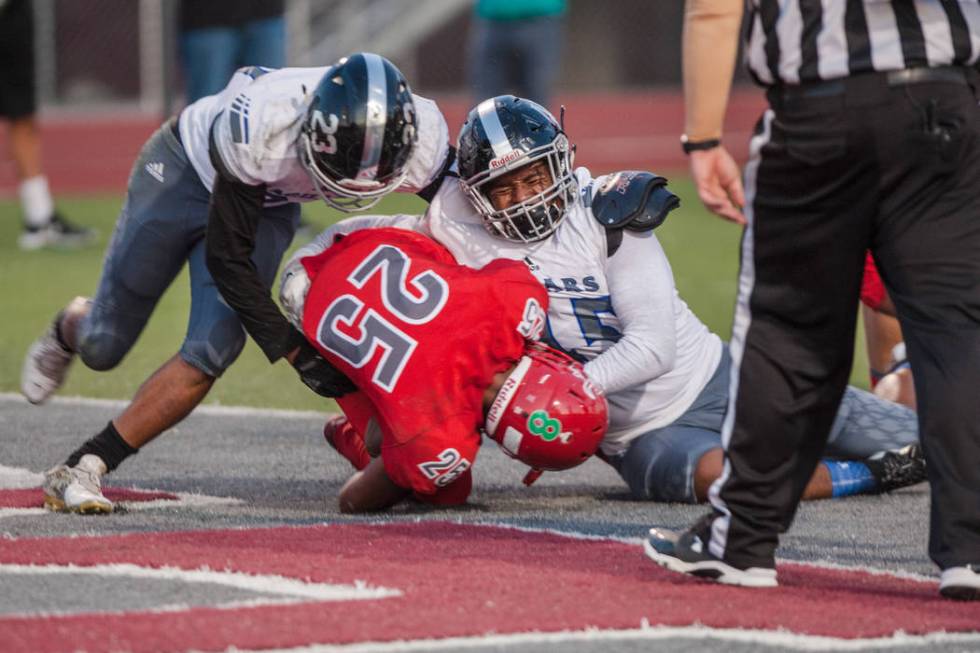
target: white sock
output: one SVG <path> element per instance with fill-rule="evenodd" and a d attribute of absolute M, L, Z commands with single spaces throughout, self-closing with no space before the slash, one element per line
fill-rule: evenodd
<path fill-rule="evenodd" d="M 41 227 L 49 223 L 54 211 L 54 204 L 49 189 L 47 180 L 44 175 L 38 175 L 25 180 L 20 184 L 19 191 L 26 224 L 30 227 Z"/>

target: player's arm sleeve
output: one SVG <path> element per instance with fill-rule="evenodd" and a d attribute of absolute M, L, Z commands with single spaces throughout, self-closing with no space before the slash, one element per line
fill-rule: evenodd
<path fill-rule="evenodd" d="M 264 352 L 270 362 L 274 362 L 305 342 L 301 333 L 293 328 L 277 307 L 251 259 L 255 246 L 258 223 L 262 218 L 265 189 L 264 185 L 253 186 L 242 182 L 233 177 L 223 165 L 220 155 L 212 154 L 212 160 L 217 172 L 211 198 L 206 236 L 206 260 L 207 266 L 223 298 L 237 314 L 247 332 Z"/>
<path fill-rule="evenodd" d="M 467 469 L 454 481 L 448 485 L 438 489 L 434 494 L 422 494 L 417 492 L 413 493 L 413 498 L 418 501 L 433 506 L 455 506 L 464 504 L 471 492 L 473 483 L 472 478 L 472 469 Z"/>
<path fill-rule="evenodd" d="M 609 394 L 660 376 L 673 368 L 676 354 L 676 333 L 674 311 L 676 293 L 672 273 L 665 254 L 653 232 L 638 232 L 624 231 L 622 244 L 616 254 L 607 260 L 606 273 L 612 305 L 624 329 L 620 340 L 584 366 L 588 376 Z"/>
<path fill-rule="evenodd" d="M 687 0 L 685 4 L 682 55 L 683 78 L 685 102 L 685 133 L 691 141 L 701 141 L 721 137 L 725 112 L 735 66 L 744 0 Z"/>

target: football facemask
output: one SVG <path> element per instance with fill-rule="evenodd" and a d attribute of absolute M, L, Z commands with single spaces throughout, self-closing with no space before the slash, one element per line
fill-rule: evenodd
<path fill-rule="evenodd" d="M 569 208 L 577 201 L 578 192 L 577 183 L 572 172 L 573 150 L 561 126 L 547 110 L 533 102 L 512 96 L 500 96 L 484 101 L 471 111 L 460 133 L 458 144 L 460 182 L 464 191 L 483 219 L 484 225 L 491 234 L 511 241 L 527 243 L 544 239 L 555 231 Z M 495 209 L 487 190 L 502 176 L 542 160 L 546 161 L 551 181 L 550 185 L 537 194 L 504 208 Z"/>

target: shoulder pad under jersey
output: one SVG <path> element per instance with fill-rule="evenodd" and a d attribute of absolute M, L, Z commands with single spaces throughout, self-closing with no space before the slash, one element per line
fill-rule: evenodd
<path fill-rule="evenodd" d="M 595 219 L 607 229 L 629 229 L 635 231 L 646 231 L 654 229 L 662 224 L 670 211 L 678 207 L 681 202 L 678 197 L 666 189 L 667 179 L 646 171 L 623 171 L 609 176 L 601 186 L 595 190 L 591 200 L 591 208 Z"/>

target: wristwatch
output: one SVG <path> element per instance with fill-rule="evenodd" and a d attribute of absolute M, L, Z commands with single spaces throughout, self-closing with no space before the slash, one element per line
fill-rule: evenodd
<path fill-rule="evenodd" d="M 720 146 L 721 142 L 719 138 L 696 141 L 690 140 L 686 134 L 683 134 L 680 139 L 682 149 L 685 154 L 689 154 L 690 152 L 700 150 L 709 150 L 714 148 Z"/>

